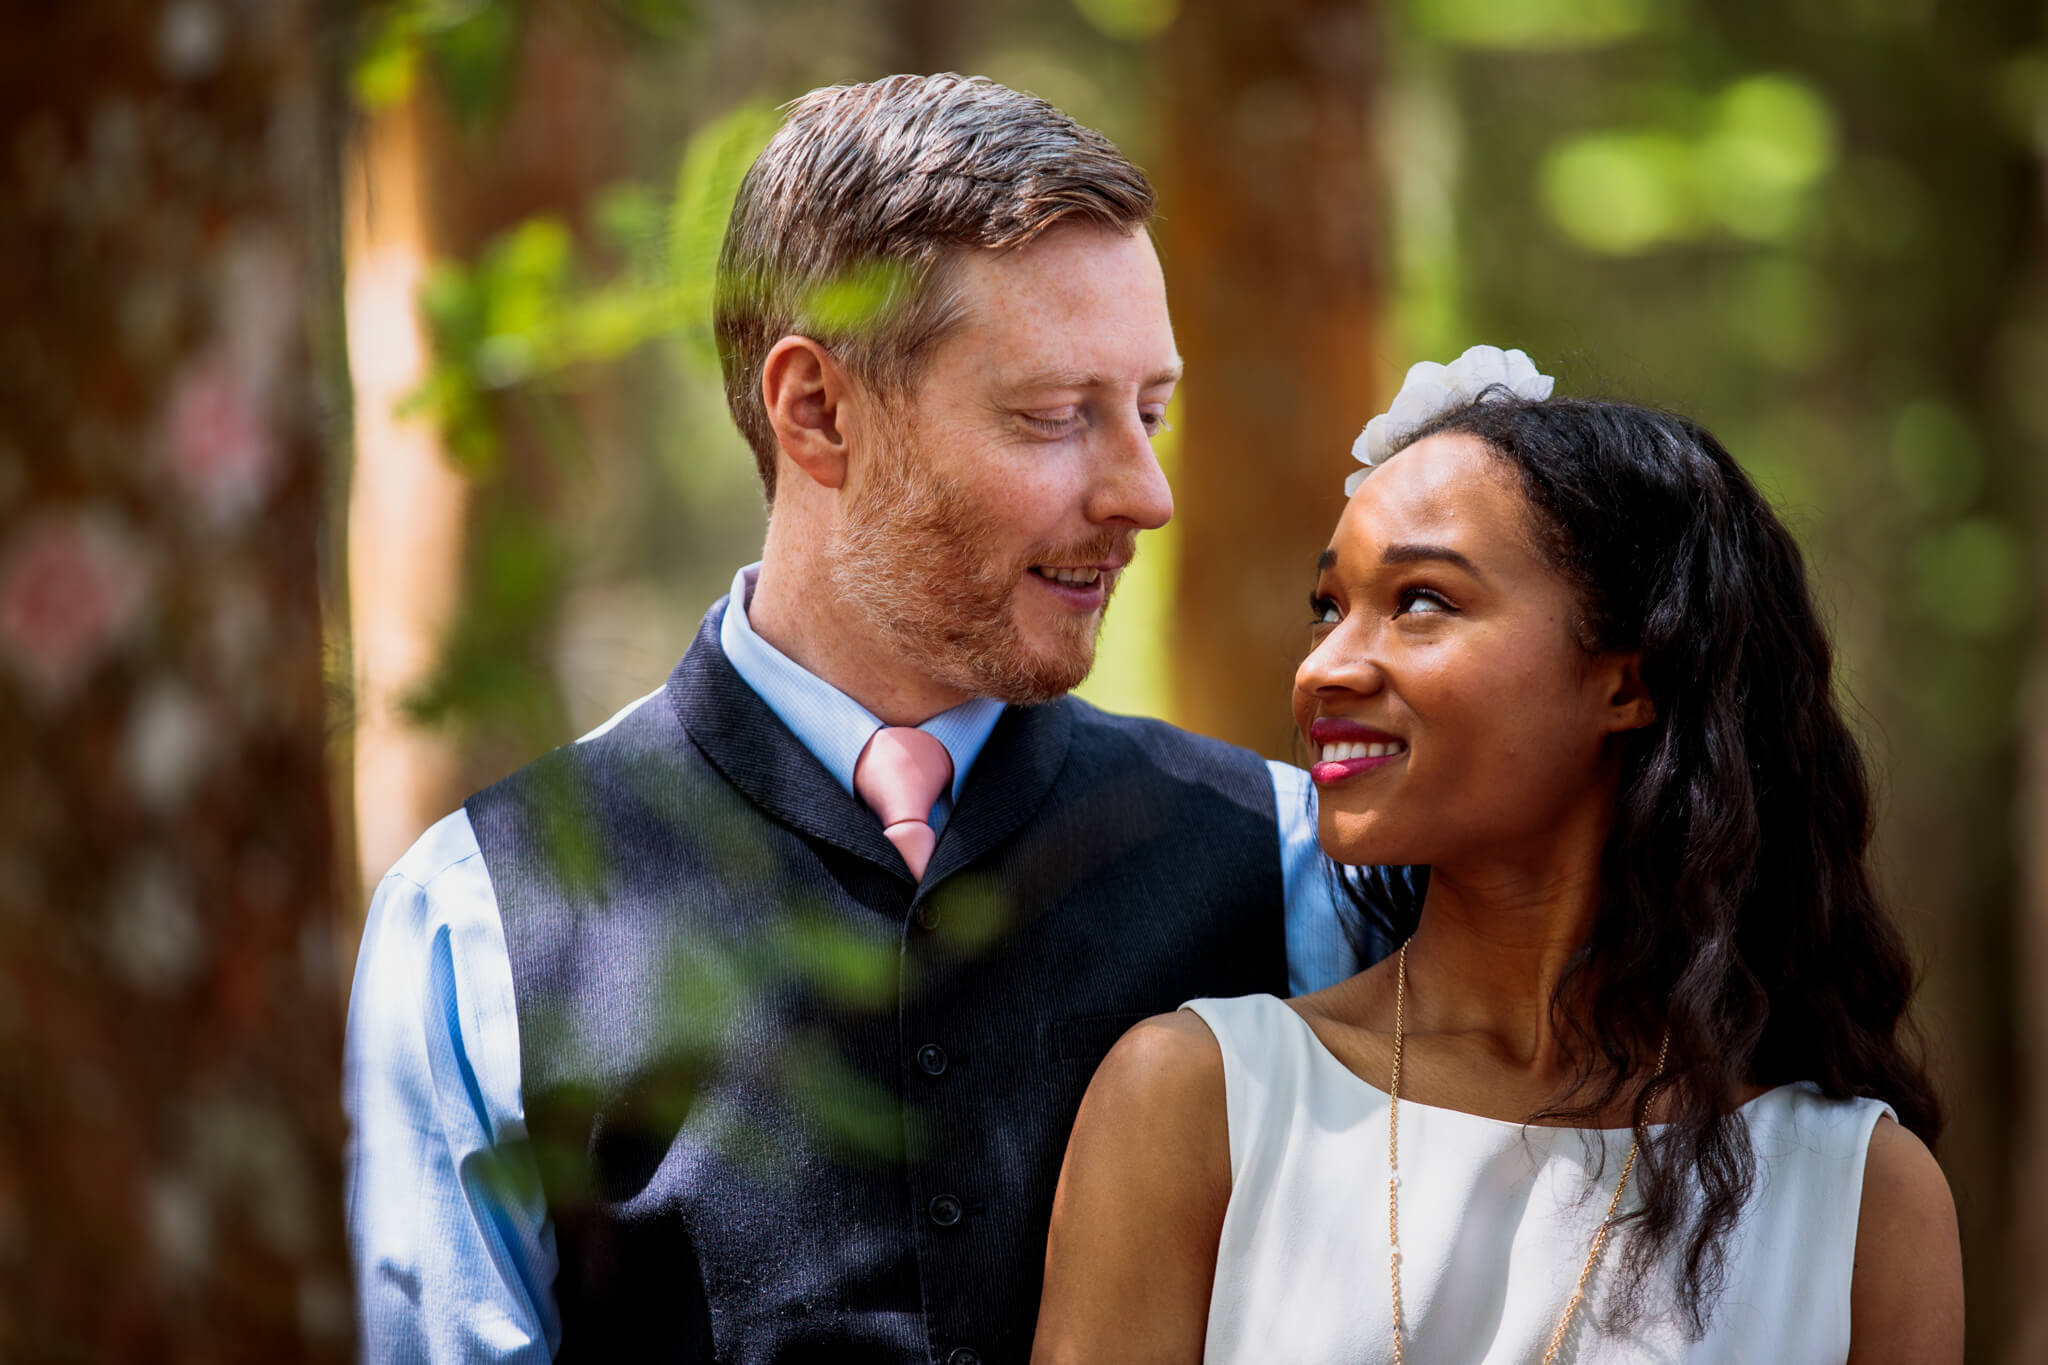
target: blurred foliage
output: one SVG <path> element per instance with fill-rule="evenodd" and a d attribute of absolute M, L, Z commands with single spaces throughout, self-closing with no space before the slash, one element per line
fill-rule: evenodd
<path fill-rule="evenodd" d="M 366 6 L 350 85 L 360 106 L 373 112 L 400 103 L 413 92 L 423 67 L 432 70 L 437 91 L 460 120 L 475 127 L 496 115 L 512 92 L 512 75 L 533 7 L 547 2 L 573 11 L 589 21 L 612 23 L 633 39 L 661 42 L 687 35 L 697 10 L 694 0 L 385 0 Z"/>
<path fill-rule="evenodd" d="M 439 726 L 482 718 L 525 735 L 543 733 L 555 717 L 554 692 L 545 674 L 521 663 L 531 655 L 525 644 L 537 628 L 552 619 L 568 567 L 564 546 L 534 520 L 534 510 L 513 507 L 482 526 L 471 590 L 475 594 L 442 646 L 440 665 L 432 681 L 408 699 L 408 710 L 418 724 Z"/>
<path fill-rule="evenodd" d="M 1649 125 L 1572 136 L 1549 151 L 1539 172 L 1545 207 L 1555 224 L 1584 248 L 1605 254 L 1633 255 L 1662 244 L 1698 240 L 1718 230 L 1757 242 L 1783 242 L 1812 223 L 1822 179 L 1836 159 L 1834 119 L 1824 100 L 1809 84 L 1790 76 L 1767 74 L 1743 77 L 1704 100 L 1675 101 L 1671 113 Z"/>
<path fill-rule="evenodd" d="M 1112 38 L 1126 40 L 1142 40 L 1157 36 L 1172 24 L 1179 11 L 1179 0 L 1074 0 L 1075 9 L 1102 33 Z"/>
<path fill-rule="evenodd" d="M 1656 4 L 1651 0 L 1518 0 L 1510 5 L 1493 0 L 1409 0 L 1406 17 L 1420 35 L 1448 45 L 1523 51 L 1557 51 L 1600 46 L 1647 33 L 1663 19 L 1666 26 L 1677 21 L 1677 7 Z"/>
<path fill-rule="evenodd" d="M 549 216 L 526 220 L 492 241 L 474 262 L 438 262 L 420 300 L 433 337 L 433 368 L 414 405 L 432 416 L 453 456 L 473 471 L 488 473 L 497 465 L 500 427 L 487 395 L 518 389 L 542 394 L 581 367 L 611 363 L 654 341 L 675 341 L 692 362 L 716 369 L 716 349 L 710 335 L 711 270 L 740 179 L 776 124 L 773 110 L 748 104 L 705 126 L 684 147 L 672 195 L 665 202 L 648 186 L 632 182 L 609 186 L 591 208 L 600 241 L 585 251 L 565 225 Z M 874 290 L 887 290 L 887 280 L 869 278 L 847 283 L 825 302 L 839 314 L 873 306 Z M 620 263 L 600 279 L 600 255 Z"/>

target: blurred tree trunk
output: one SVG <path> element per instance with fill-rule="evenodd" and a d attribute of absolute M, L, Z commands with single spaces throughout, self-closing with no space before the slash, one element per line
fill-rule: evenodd
<path fill-rule="evenodd" d="M 1173 618 L 1174 717 L 1188 727 L 1281 757 L 1291 755 L 1290 681 L 1304 649 L 1314 561 L 1342 511 L 1350 444 L 1374 408 L 1375 332 L 1381 298 L 1381 208 L 1369 123 L 1376 51 L 1371 7 L 1346 0 L 1186 0 L 1167 42 L 1166 126 L 1160 234 L 1178 340 L 1187 365 L 1176 489 L 1180 563 Z"/>
<path fill-rule="evenodd" d="M 418 97 L 360 121 L 347 160 L 344 228 L 348 349 L 355 408 L 355 459 L 351 475 L 347 524 L 351 650 L 354 673 L 354 829 L 359 875 L 368 888 L 433 820 L 465 795 L 459 743 L 446 729 L 413 722 L 406 709 L 408 696 L 432 679 L 460 600 L 471 484 L 445 452 L 429 415 L 400 409 L 426 379 L 431 351 L 416 301 L 433 253 Z"/>
<path fill-rule="evenodd" d="M 12 1360 L 341 1361 L 349 1350 L 339 1151 L 338 1041 L 319 563 L 324 484 L 322 347 L 337 331 L 330 47 L 316 0 L 248 6 L 167 2 L 38 5 L 15 15 L 0 62 L 0 343 L 0 866 L 0 1356 Z"/>
<path fill-rule="evenodd" d="M 503 457 L 499 470 L 458 470 L 429 414 L 398 410 L 425 380 L 432 353 L 419 313 L 418 290 L 432 261 L 472 261 L 492 239 L 532 217 L 547 216 L 576 225 L 614 169 L 618 141 L 614 103 L 622 33 L 603 19 L 572 4 L 542 3 L 523 8 L 497 1 L 524 24 L 505 69 L 469 75 L 452 99 L 444 82 L 422 79 L 397 103 L 360 121 L 347 176 L 349 350 L 359 416 L 349 511 L 349 570 L 356 701 L 355 807 L 358 869 L 365 892 L 432 821 L 454 809 L 473 788 L 560 738 L 556 705 L 515 718 L 470 713 L 461 700 L 429 721 L 416 718 L 411 703 L 438 684 L 456 631 L 467 623 L 500 650 L 491 665 L 526 677 L 521 697 L 555 696 L 544 660 L 553 611 L 545 606 L 519 622 L 476 621 L 490 597 L 476 546 L 508 517 L 539 547 L 566 516 L 545 435 L 501 404 L 484 414 Z M 598 448 L 601 401 L 586 393 L 578 408 L 579 458 Z"/>

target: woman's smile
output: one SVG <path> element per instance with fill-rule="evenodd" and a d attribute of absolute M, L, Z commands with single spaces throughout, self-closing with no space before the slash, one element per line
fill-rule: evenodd
<path fill-rule="evenodd" d="M 1406 758 L 1408 747 L 1405 741 L 1392 734 L 1339 717 L 1323 716 L 1315 719 L 1310 728 L 1310 739 L 1316 750 L 1316 758 L 1310 768 L 1310 776 L 1320 786 L 1331 785 L 1387 766 Z"/>
<path fill-rule="evenodd" d="M 1324 848 L 1341 862 L 1368 865 L 1491 863 L 1513 850 L 1544 858 L 1560 827 L 1581 828 L 1597 841 L 1611 810 L 1618 761 L 1611 737 L 1649 718 L 1629 709 L 1626 656 L 1590 652 L 1575 632 L 1577 591 L 1545 558 L 1518 475 L 1484 443 L 1459 433 L 1426 437 L 1374 472 L 1353 497 L 1321 557 L 1311 600 L 1311 647 L 1296 676 L 1297 725 L 1308 744 Z"/>

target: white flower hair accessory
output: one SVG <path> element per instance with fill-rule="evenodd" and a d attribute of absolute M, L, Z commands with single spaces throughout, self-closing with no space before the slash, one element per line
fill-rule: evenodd
<path fill-rule="evenodd" d="M 1346 478 L 1345 497 L 1353 495 L 1368 473 L 1406 443 L 1409 435 L 1441 414 L 1472 401 L 1491 390 L 1502 389 L 1519 398 L 1534 401 L 1546 400 L 1554 390 L 1554 378 L 1540 373 L 1531 359 L 1520 349 L 1503 350 L 1489 345 L 1472 346 L 1449 365 L 1426 361 L 1411 366 L 1390 408 L 1368 422 L 1352 447 L 1352 454 L 1364 467 Z"/>

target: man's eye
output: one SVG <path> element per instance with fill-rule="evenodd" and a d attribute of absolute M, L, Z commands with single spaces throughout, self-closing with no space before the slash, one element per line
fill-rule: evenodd
<path fill-rule="evenodd" d="M 1311 625 L 1328 625 L 1338 623 L 1341 619 L 1341 614 L 1336 603 L 1331 599 L 1320 596 L 1310 596 Z"/>
<path fill-rule="evenodd" d="M 1021 418 L 1033 431 L 1046 436 L 1056 436 L 1068 434 L 1081 424 L 1079 409 L 1073 408 L 1020 413 Z"/>
<path fill-rule="evenodd" d="M 1155 436 L 1173 429 L 1167 421 L 1163 410 L 1157 411 L 1141 410 L 1141 419 L 1149 436 Z"/>

